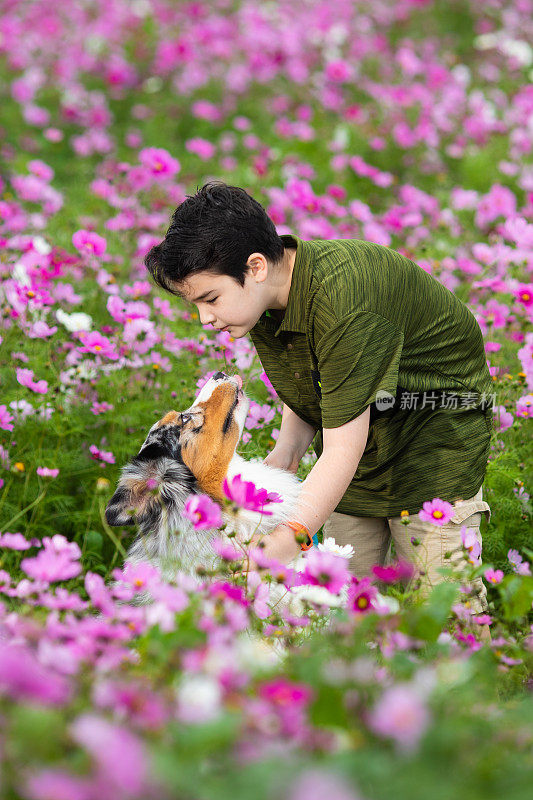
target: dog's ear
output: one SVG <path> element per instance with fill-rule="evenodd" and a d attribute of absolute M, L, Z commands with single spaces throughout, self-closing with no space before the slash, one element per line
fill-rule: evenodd
<path fill-rule="evenodd" d="M 131 501 L 131 492 L 123 487 L 119 487 L 109 502 L 106 508 L 105 513 L 107 523 L 111 526 L 126 526 L 135 524 L 135 509 L 130 505 Z"/>

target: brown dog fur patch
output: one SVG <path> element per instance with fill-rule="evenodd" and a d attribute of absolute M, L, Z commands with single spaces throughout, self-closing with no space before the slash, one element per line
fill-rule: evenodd
<path fill-rule="evenodd" d="M 218 501 L 223 500 L 222 485 L 239 438 L 239 430 L 237 424 L 233 418 L 226 433 L 222 432 L 223 425 L 229 411 L 235 400 L 235 388 L 228 384 L 223 384 L 215 389 L 207 401 L 197 404 L 204 408 L 204 425 L 194 438 L 189 439 L 182 447 L 182 459 L 195 476 L 202 491 Z"/>

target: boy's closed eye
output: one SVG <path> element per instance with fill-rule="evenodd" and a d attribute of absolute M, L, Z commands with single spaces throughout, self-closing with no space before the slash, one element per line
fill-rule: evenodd
<path fill-rule="evenodd" d="M 218 298 L 219 297 L 215 297 L 215 298 L 210 299 L 206 301 L 207 304 L 211 304 L 215 302 Z"/>

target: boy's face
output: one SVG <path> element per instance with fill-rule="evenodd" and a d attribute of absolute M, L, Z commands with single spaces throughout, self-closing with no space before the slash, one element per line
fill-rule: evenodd
<path fill-rule="evenodd" d="M 260 255 L 259 264 L 251 255 L 243 287 L 231 276 L 218 274 L 207 270 L 192 275 L 178 287 L 181 294 L 186 301 L 194 303 L 197 307 L 201 323 L 205 325 L 211 324 L 216 330 L 226 330 L 234 338 L 241 338 L 250 331 L 267 308 L 271 300 L 271 293 L 267 279 L 269 267 L 264 256 Z"/>

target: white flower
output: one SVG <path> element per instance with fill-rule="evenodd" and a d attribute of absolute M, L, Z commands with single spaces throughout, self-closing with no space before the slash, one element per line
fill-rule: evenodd
<path fill-rule="evenodd" d="M 374 597 L 373 604 L 377 611 L 383 614 L 385 613 L 396 614 L 400 609 L 399 601 L 395 598 L 390 596 L 385 596 L 379 593 Z"/>
<path fill-rule="evenodd" d="M 189 723 L 202 723 L 215 719 L 220 713 L 222 694 L 220 686 L 216 680 L 204 675 L 185 676 L 177 690 L 178 710 L 178 716 L 181 721 Z"/>
<path fill-rule="evenodd" d="M 89 315 L 82 312 L 77 312 L 69 315 L 60 309 L 56 310 L 56 317 L 59 322 L 67 328 L 68 332 L 87 331 L 91 330 L 93 320 Z"/>
<path fill-rule="evenodd" d="M 344 601 L 342 592 L 337 595 L 332 593 L 324 587 L 310 584 L 295 587 L 291 589 L 290 608 L 292 613 L 303 613 L 303 601 L 316 606 L 338 607 L 342 605 Z M 298 612 L 294 609 L 302 609 Z"/>
<path fill-rule="evenodd" d="M 41 254 L 46 255 L 50 253 L 52 249 L 51 247 L 41 235 L 35 235 L 32 240 L 32 245 L 35 250 Z"/>
<path fill-rule="evenodd" d="M 354 553 L 354 549 L 352 545 L 338 545 L 333 537 L 326 537 L 323 542 L 318 544 L 318 549 L 322 551 L 330 552 L 348 559 L 352 557 Z"/>

